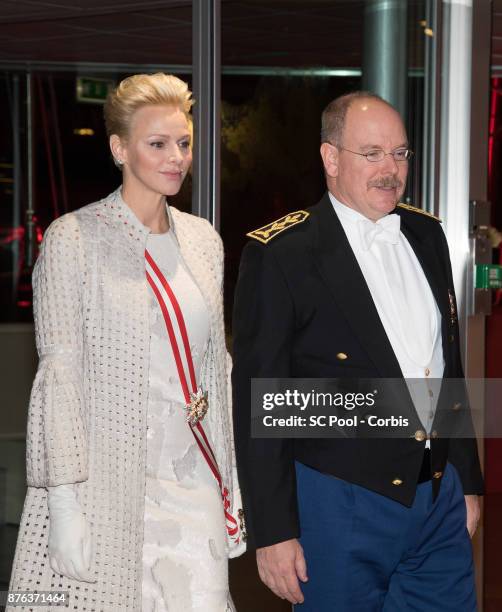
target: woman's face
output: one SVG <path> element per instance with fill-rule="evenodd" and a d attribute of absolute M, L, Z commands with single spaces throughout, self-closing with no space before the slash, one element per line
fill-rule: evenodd
<path fill-rule="evenodd" d="M 140 108 L 133 114 L 127 139 L 121 139 L 117 136 L 111 136 L 110 144 L 115 158 L 123 161 L 124 183 L 128 183 L 128 187 L 143 189 L 161 195 L 175 195 L 179 190 L 192 162 L 191 136 L 187 119 L 184 113 L 179 109 L 171 106 L 149 105 Z"/>

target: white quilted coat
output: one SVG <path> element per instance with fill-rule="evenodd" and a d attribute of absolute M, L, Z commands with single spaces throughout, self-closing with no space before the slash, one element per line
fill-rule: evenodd
<path fill-rule="evenodd" d="M 145 275 L 144 253 L 148 232 L 122 200 L 119 189 L 100 201 L 58 218 L 47 230 L 33 276 L 36 339 L 40 360 L 30 399 L 27 439 L 27 473 L 28 487 L 9 590 L 70 591 L 70 609 L 89 612 L 140 612 L 141 600 L 149 350 L 148 291 Z M 209 393 L 209 419 L 218 464 L 233 503 L 233 513 L 236 517 L 240 500 L 233 455 L 227 381 L 229 373 L 225 343 L 222 304 L 223 249 L 220 238 L 207 221 L 170 208 L 168 213 L 184 259 L 205 299 L 210 315 L 210 343 L 202 368 L 201 383 Z M 46 486 L 77 482 L 78 496 L 91 527 L 94 555 L 92 569 L 98 582 L 90 584 L 60 577 L 51 571 L 47 555 L 48 519 Z M 228 554 L 239 555 L 244 547 L 243 542 Z"/>

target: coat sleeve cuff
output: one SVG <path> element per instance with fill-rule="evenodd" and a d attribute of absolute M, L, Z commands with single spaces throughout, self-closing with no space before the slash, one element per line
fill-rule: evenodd
<path fill-rule="evenodd" d="M 40 361 L 30 398 L 27 433 L 27 485 L 34 487 L 48 487 L 85 481 L 88 477 L 88 452 L 87 429 L 84 417 L 84 404 L 81 378 L 76 374 L 78 370 L 71 354 L 45 355 Z"/>

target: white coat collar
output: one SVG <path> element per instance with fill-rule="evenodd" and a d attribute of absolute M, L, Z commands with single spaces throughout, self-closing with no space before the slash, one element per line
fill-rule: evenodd
<path fill-rule="evenodd" d="M 131 208 L 124 201 L 122 195 L 122 185 L 102 200 L 105 217 L 116 226 L 120 228 L 124 236 L 135 252 L 143 257 L 147 238 L 151 232 L 150 228 L 146 227 L 137 217 Z M 166 210 L 169 220 L 169 224 L 172 229 L 177 242 L 179 245 L 179 240 L 176 228 L 176 223 L 171 209 L 166 200 Z"/>

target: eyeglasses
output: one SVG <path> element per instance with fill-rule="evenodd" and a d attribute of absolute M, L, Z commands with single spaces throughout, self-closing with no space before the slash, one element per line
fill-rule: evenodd
<path fill-rule="evenodd" d="M 366 158 L 368 162 L 379 162 L 383 160 L 387 155 L 391 155 L 396 162 L 402 162 L 409 161 L 413 154 L 412 150 L 408 148 L 399 148 L 394 151 L 387 153 L 381 149 L 377 149 L 371 150 L 365 153 L 361 153 L 349 150 L 339 146 L 339 150 L 343 150 Z"/>

